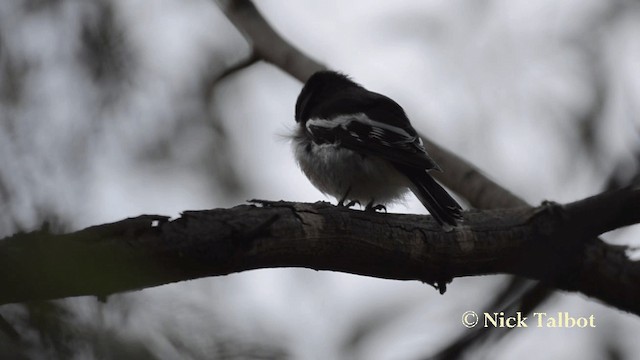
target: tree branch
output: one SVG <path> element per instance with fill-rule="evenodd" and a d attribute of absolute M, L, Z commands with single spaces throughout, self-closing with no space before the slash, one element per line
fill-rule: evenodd
<path fill-rule="evenodd" d="M 247 40 L 253 47 L 253 52 L 266 61 L 271 63 L 303 82 L 307 80 L 314 72 L 326 69 L 326 67 L 307 56 L 286 41 L 273 29 L 259 12 L 251 1 L 245 0 L 220 0 L 218 4 L 230 20 L 245 36 Z"/>
<path fill-rule="evenodd" d="M 563 290 L 578 291 L 624 310 L 640 314 L 640 263 L 629 261 L 622 247 L 610 246 L 594 238 L 601 230 L 623 225 L 616 216 L 601 216 L 602 206 L 617 206 L 609 212 L 628 211 L 624 224 L 640 222 L 640 213 L 637 209 L 640 191 L 627 189 L 603 194 L 563 206 L 546 204 L 540 207 L 465 213 L 465 226 L 451 232 L 443 232 L 430 216 L 370 213 L 335 207 L 327 203 L 306 204 L 283 202 L 263 202 L 263 206 L 243 205 L 228 209 L 186 212 L 176 220 L 168 221 L 166 217 L 148 215 L 90 228 L 66 235 L 53 235 L 44 231 L 17 234 L 0 242 L 0 304 L 83 295 L 105 296 L 113 293 L 208 276 L 215 276 L 261 268 L 294 267 L 339 271 L 388 279 L 417 280 L 434 285 L 444 284 L 455 277 L 505 273 L 529 277 Z M 598 220 L 600 225 L 584 228 L 583 223 Z"/>

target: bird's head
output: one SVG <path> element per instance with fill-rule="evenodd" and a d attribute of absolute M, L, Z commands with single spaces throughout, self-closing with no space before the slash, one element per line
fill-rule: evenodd
<path fill-rule="evenodd" d="M 313 74 L 306 82 L 297 99 L 295 110 L 295 118 L 296 122 L 304 124 L 308 119 L 308 114 L 315 106 L 323 101 L 337 91 L 352 87 L 360 87 L 347 76 L 341 73 L 327 70 L 328 71 L 319 71 Z"/>

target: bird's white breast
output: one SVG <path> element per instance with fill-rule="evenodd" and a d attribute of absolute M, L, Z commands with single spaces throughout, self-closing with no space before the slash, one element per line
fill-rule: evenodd
<path fill-rule="evenodd" d="M 397 171 L 388 161 L 378 158 L 359 154 L 351 150 L 343 148 L 335 144 L 318 144 L 311 142 L 303 142 L 294 144 L 295 156 L 301 169 L 310 180 L 314 186 L 324 193 L 340 199 L 349 191 L 348 200 L 356 200 L 365 205 L 372 201 L 376 204 L 384 204 L 401 199 L 408 190 L 409 180 Z"/>

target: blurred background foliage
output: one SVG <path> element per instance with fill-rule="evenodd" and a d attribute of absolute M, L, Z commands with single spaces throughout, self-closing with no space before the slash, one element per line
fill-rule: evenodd
<path fill-rule="evenodd" d="M 148 212 L 175 216 L 183 210 L 233 206 L 252 198 L 304 201 L 325 200 L 298 171 L 284 137 L 292 127 L 294 102 L 302 84 L 261 61 L 221 78 L 227 69 L 250 58 L 252 50 L 212 0 L 12 0 L 0 2 L 0 236 L 44 226 L 60 233 Z M 567 0 L 353 1 L 263 1 L 255 4 L 284 37 L 315 58 L 400 102 L 420 131 L 482 169 L 501 184 L 534 204 L 546 199 L 565 202 L 624 185 L 639 174 L 640 144 L 640 1 Z M 422 284 L 371 279 L 345 274 L 279 268 L 193 281 L 108 297 L 106 303 L 90 297 L 0 306 L 0 359 L 421 359 L 433 354 L 466 329 L 459 323 L 463 311 L 482 309 L 506 277 L 496 276 L 455 280 L 444 297 Z M 623 359 L 636 357 L 640 347 L 634 336 L 640 329 L 639 319 L 575 295 L 561 294 L 544 304 L 544 312 L 564 311 L 597 317 L 597 329 L 523 329 L 467 355 L 471 358 Z M 607 241 L 638 247 L 638 227 L 608 233 Z M 424 212 L 416 199 L 409 198 L 389 211 Z"/>

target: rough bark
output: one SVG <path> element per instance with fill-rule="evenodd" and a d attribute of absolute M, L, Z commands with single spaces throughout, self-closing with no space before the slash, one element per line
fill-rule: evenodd
<path fill-rule="evenodd" d="M 263 206 L 243 205 L 228 209 L 185 212 L 180 218 L 170 221 L 164 216 L 146 215 L 110 224 L 91 227 L 71 234 L 54 235 L 44 231 L 15 235 L 0 242 L 0 304 L 83 295 L 105 296 L 114 293 L 185 280 L 262 268 L 293 267 L 338 271 L 390 279 L 422 281 L 443 288 L 454 277 L 506 273 L 536 279 L 561 290 L 578 291 L 624 310 L 640 314 L 640 263 L 628 260 L 624 248 L 605 244 L 596 238 L 599 233 L 640 221 L 640 190 L 626 190 L 606 193 L 567 205 L 547 204 L 537 208 L 524 207 L 506 210 L 465 212 L 465 225 L 451 232 L 443 232 L 430 216 L 372 213 L 336 207 L 326 203 L 263 202 Z"/>

